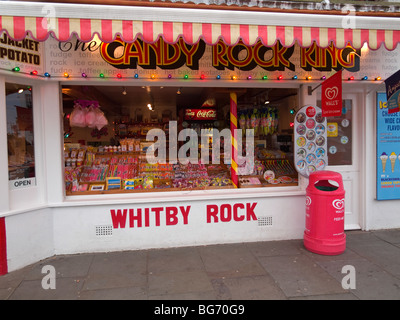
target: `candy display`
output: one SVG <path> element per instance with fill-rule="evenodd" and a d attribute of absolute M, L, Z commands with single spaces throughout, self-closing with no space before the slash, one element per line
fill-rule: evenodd
<path fill-rule="evenodd" d="M 66 187 L 67 191 L 76 194 L 80 192 L 91 192 L 98 191 L 105 192 L 109 190 L 115 192 L 129 192 L 133 190 L 160 190 L 169 189 L 180 190 L 195 189 L 218 188 L 232 188 L 233 186 L 229 176 L 229 169 L 226 165 L 185 164 L 157 164 L 148 163 L 145 157 L 139 152 L 135 152 L 109 151 L 98 152 L 93 148 L 90 147 L 86 149 L 75 148 L 65 152 L 66 159 L 65 174 Z M 79 155 L 83 157 L 82 161 L 71 161 Z"/>

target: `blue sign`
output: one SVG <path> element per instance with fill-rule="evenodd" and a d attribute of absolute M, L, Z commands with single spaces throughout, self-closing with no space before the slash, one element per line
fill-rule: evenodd
<path fill-rule="evenodd" d="M 386 94 L 382 92 L 383 93 L 377 93 L 377 200 L 385 200 L 400 199 L 400 112 L 392 113 L 389 112 Z"/>

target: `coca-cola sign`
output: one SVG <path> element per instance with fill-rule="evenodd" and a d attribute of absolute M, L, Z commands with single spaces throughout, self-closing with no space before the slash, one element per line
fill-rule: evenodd
<path fill-rule="evenodd" d="M 216 111 L 215 109 L 186 109 L 185 111 L 185 115 L 184 119 L 187 120 L 216 120 L 217 116 Z"/>

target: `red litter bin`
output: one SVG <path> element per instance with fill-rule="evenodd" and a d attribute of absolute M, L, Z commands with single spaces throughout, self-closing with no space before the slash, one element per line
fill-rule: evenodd
<path fill-rule="evenodd" d="M 312 252 L 324 255 L 337 255 L 345 252 L 346 242 L 346 236 L 344 232 L 345 198 L 345 192 L 341 174 L 333 171 L 317 171 L 310 174 L 309 179 L 309 184 L 306 190 L 306 223 L 304 235 L 304 245 L 306 249 Z"/>

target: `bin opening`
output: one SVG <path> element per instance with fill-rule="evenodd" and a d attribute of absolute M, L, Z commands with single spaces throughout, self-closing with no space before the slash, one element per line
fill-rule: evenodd
<path fill-rule="evenodd" d="M 339 184 L 335 181 L 331 180 L 318 180 L 314 185 L 315 188 L 322 191 L 334 191 L 338 189 L 339 188 Z"/>

